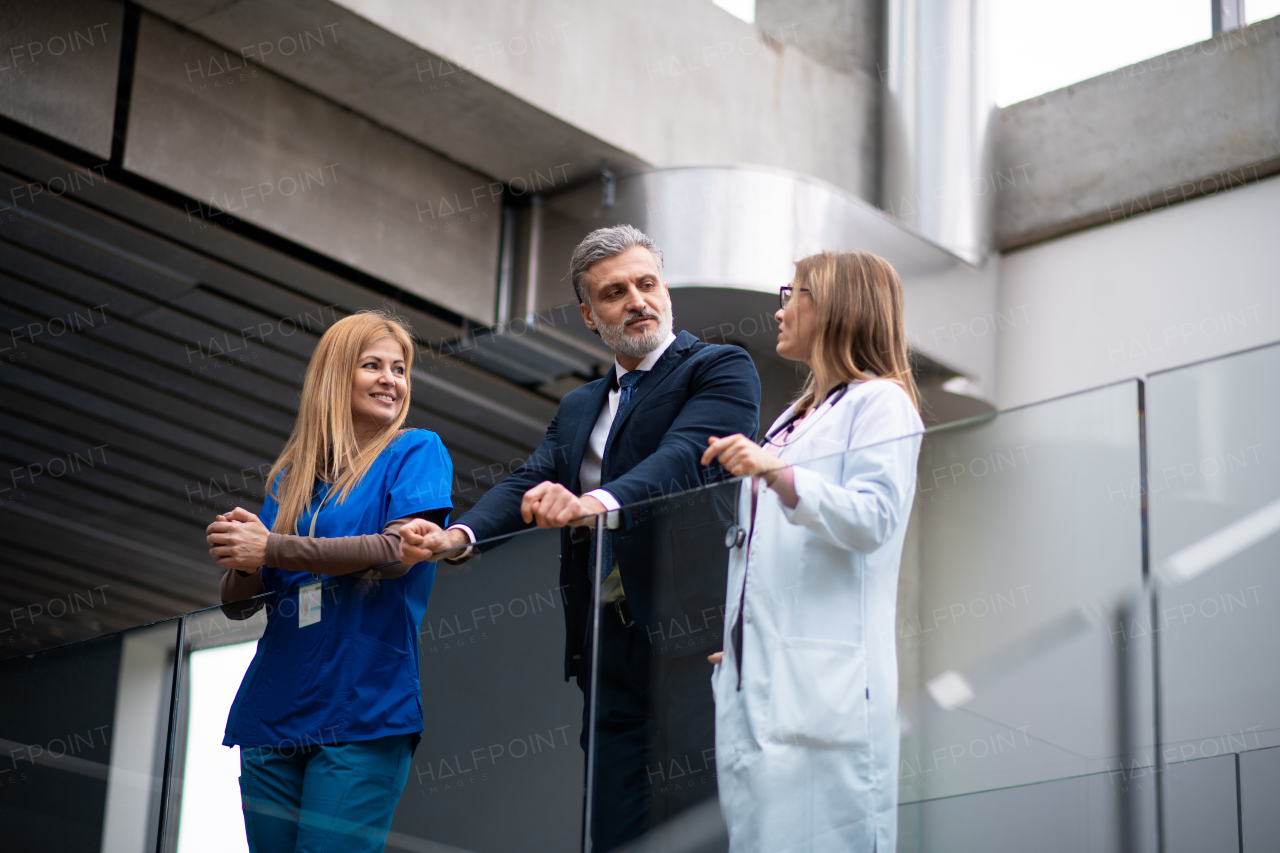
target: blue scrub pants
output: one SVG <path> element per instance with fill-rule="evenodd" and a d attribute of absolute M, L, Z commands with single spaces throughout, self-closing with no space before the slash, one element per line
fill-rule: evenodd
<path fill-rule="evenodd" d="M 393 814 L 407 780 L 413 749 L 413 735 L 403 734 L 366 741 L 283 749 L 264 747 L 241 747 L 241 791 L 247 839 L 251 853 L 376 853 L 383 851 Z"/>

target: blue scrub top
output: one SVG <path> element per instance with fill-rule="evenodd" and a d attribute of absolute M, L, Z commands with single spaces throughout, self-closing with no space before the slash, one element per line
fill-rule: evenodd
<path fill-rule="evenodd" d="M 233 704 L 226 727 L 223 744 L 281 748 L 366 740 L 407 733 L 420 737 L 423 725 L 420 695 L 418 635 L 434 582 L 436 563 L 422 561 L 399 578 L 368 581 L 351 576 L 325 577 L 319 621 L 300 628 L 298 587 L 318 580 L 315 574 L 262 567 L 265 591 L 278 593 L 268 606 L 267 626 Z M 389 521 L 430 510 L 451 509 L 452 464 L 437 434 L 418 428 L 404 432 L 381 453 L 343 503 L 327 502 L 320 510 L 315 527 L 316 537 L 339 537 L 380 533 Z M 298 531 L 309 532 L 314 511 L 331 487 L 322 482 L 307 511 L 298 520 Z M 277 502 L 268 494 L 260 518 L 270 529 L 278 511 Z"/>

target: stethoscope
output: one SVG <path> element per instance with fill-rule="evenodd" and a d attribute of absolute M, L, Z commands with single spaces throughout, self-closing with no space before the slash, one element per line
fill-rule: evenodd
<path fill-rule="evenodd" d="M 734 501 L 734 520 L 726 531 L 724 542 L 727 549 L 741 548 L 748 536 L 746 529 L 740 525 L 740 501 Z M 848 383 L 831 387 L 817 408 L 827 407 L 823 411 L 811 420 L 810 425 L 823 414 L 833 409 L 849 388 Z M 757 443 L 763 446 L 771 442 L 775 436 L 783 435 L 783 442 L 794 427 L 797 417 L 794 412 L 787 420 L 771 431 Z M 787 443 L 781 443 L 778 448 L 786 447 Z"/>

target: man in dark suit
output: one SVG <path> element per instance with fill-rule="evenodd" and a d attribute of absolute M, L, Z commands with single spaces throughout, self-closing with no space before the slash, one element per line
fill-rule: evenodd
<path fill-rule="evenodd" d="M 533 525 L 562 528 L 561 582 L 566 603 L 565 677 L 575 676 L 588 704 L 591 686 L 589 665 L 594 566 L 590 531 L 571 525 L 607 512 L 609 562 L 604 566 L 595 731 L 596 768 L 592 822 L 593 848 L 605 852 L 643 834 L 649 823 L 652 784 L 646 766 L 653 740 L 654 704 L 650 695 L 651 631 L 654 588 L 652 548 L 628 546 L 627 530 L 637 522 L 623 508 L 706 483 L 708 469 L 698 465 L 709 436 L 756 434 L 761 384 L 749 355 L 738 347 L 703 343 L 687 332 L 673 333 L 671 299 L 662 275 L 661 252 L 647 236 L 633 227 L 624 225 L 591 232 L 573 252 L 570 273 L 585 324 L 615 352 L 615 365 L 608 375 L 565 395 L 539 449 L 445 531 L 425 520 L 413 520 L 400 529 L 405 558 L 417 562 L 450 551 L 469 557 L 471 543 L 513 533 Z M 709 703 L 709 667 L 703 679 Z"/>

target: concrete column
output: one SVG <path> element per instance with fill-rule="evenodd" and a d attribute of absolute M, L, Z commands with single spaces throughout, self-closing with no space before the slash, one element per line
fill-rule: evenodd
<path fill-rule="evenodd" d="M 865 131 L 860 138 L 853 140 L 863 180 L 857 193 L 861 199 L 879 205 L 881 193 L 881 91 L 885 74 L 884 39 L 886 0 L 756 0 L 756 23 L 763 33 L 794 48 L 835 71 L 863 80 L 862 97 L 843 106 L 859 115 L 859 127 Z"/>
<path fill-rule="evenodd" d="M 883 208 L 924 235 L 974 264 L 982 261 L 988 252 L 993 191 L 990 185 L 989 127 L 995 111 L 986 90 L 984 0 L 890 0 L 888 11 L 884 106 Z"/>

